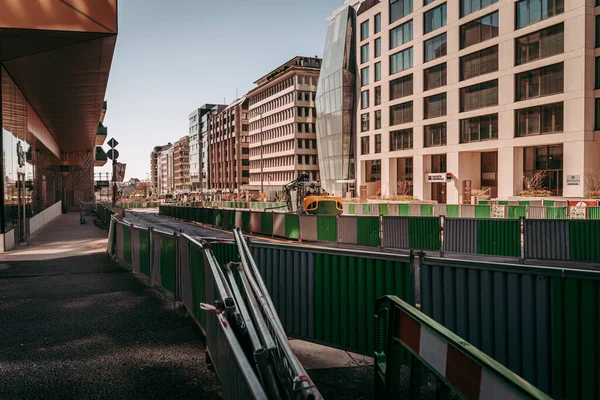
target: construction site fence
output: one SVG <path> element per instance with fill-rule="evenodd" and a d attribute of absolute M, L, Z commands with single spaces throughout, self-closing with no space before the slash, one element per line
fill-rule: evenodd
<path fill-rule="evenodd" d="M 518 262 L 533 261 L 567 261 L 577 263 L 600 264 L 600 220 L 564 219 L 529 219 L 522 216 L 518 218 L 474 218 L 437 216 L 393 216 L 314 215 L 268 211 L 258 211 L 161 205 L 158 212 L 162 216 L 228 230 L 236 227 L 247 233 L 308 242 L 323 242 L 334 246 L 353 245 L 404 251 L 423 251 L 433 255 L 453 257 L 458 254 L 501 257 Z"/>
<path fill-rule="evenodd" d="M 537 398 L 512 379 L 506 378 L 506 368 L 554 398 L 598 398 L 600 394 L 597 377 L 600 372 L 600 345 L 596 342 L 600 334 L 600 271 L 555 267 L 527 266 L 517 264 L 481 262 L 470 260 L 384 253 L 375 251 L 339 249 L 263 242 L 250 239 L 249 247 L 283 326 L 288 336 L 375 357 L 377 370 L 382 352 L 387 350 L 386 357 L 404 362 L 411 357 L 423 358 L 407 366 L 418 370 L 429 360 L 404 340 L 405 352 L 388 346 L 392 336 L 380 336 L 391 329 L 399 329 L 397 322 L 385 322 L 383 329 L 379 318 L 392 318 L 381 313 L 382 308 L 396 307 L 396 300 L 383 307 L 376 301 L 387 295 L 395 296 L 414 310 L 409 316 L 454 347 L 458 340 L 432 323 L 430 319 L 479 350 L 475 355 L 464 348 L 453 348 L 483 368 L 478 376 L 485 382 L 489 368 L 496 369 L 494 377 L 526 398 Z M 212 316 L 200 310 L 199 303 L 211 301 L 212 292 L 201 249 L 174 234 L 130 226 L 113 220 L 109 251 L 154 285 L 159 285 L 174 294 L 175 300 L 182 302 L 206 334 Z M 234 244 L 221 242 L 210 245 L 219 265 L 240 261 Z M 395 366 L 378 372 L 389 377 Z M 446 377 L 455 390 L 463 390 Z M 490 356 L 503 368 L 489 362 Z M 415 313 L 417 309 L 429 319 Z M 236 363 L 239 375 L 242 368 Z M 384 384 L 376 381 L 376 388 Z"/>

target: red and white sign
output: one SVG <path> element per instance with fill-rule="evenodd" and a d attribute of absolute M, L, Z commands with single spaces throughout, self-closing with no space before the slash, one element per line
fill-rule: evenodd
<path fill-rule="evenodd" d="M 569 206 L 574 207 L 582 207 L 589 206 L 594 207 L 598 205 L 598 202 L 596 201 L 587 201 L 573 200 L 569 200 L 568 203 Z"/>

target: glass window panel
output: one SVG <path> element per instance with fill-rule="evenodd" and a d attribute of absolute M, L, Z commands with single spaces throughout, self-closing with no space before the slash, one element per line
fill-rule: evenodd
<path fill-rule="evenodd" d="M 460 143 L 465 143 L 486 140 L 498 139 L 498 114 L 491 114 L 493 115 L 488 115 L 460 120 Z"/>
<path fill-rule="evenodd" d="M 494 80 L 473 85 L 460 89 L 460 111 L 462 112 L 492 106 L 498 105 L 498 80 Z"/>
<path fill-rule="evenodd" d="M 413 51 L 412 47 L 397 53 L 390 56 L 390 74 L 394 74 L 413 67 Z"/>
<path fill-rule="evenodd" d="M 367 39 L 369 35 L 369 22 L 368 20 L 360 24 L 361 37 L 361 41 Z"/>
<path fill-rule="evenodd" d="M 492 38 L 498 36 L 499 28 L 498 12 L 493 13 L 470 22 L 460 27 L 460 35 L 461 49 L 465 48 Z"/>
<path fill-rule="evenodd" d="M 369 44 L 364 44 L 366 45 L 361 46 L 361 63 L 364 63 L 369 61 Z"/>
<path fill-rule="evenodd" d="M 381 56 L 381 38 L 377 38 L 374 42 L 375 46 L 374 51 L 374 57 L 376 58 Z"/>
<path fill-rule="evenodd" d="M 461 80 L 463 80 L 478 76 L 498 70 L 498 46 L 494 46 L 474 53 L 469 54 L 460 58 L 460 68 Z"/>
<path fill-rule="evenodd" d="M 390 126 L 411 122 L 413 121 L 413 101 L 396 105 L 390 106 Z"/>
<path fill-rule="evenodd" d="M 424 62 L 426 62 L 442 57 L 446 55 L 446 47 L 447 37 L 446 33 L 440 35 L 428 40 L 424 42 Z"/>
<path fill-rule="evenodd" d="M 446 122 L 438 124 L 430 125 L 424 127 L 424 147 L 445 146 L 447 141 L 446 126 Z"/>
<path fill-rule="evenodd" d="M 408 96 L 413 94 L 413 74 L 405 76 L 390 81 L 390 100 L 394 100 L 403 97 Z"/>
<path fill-rule="evenodd" d="M 447 19 L 446 12 L 447 14 L 447 7 L 446 3 L 445 3 L 431 10 L 427 11 L 424 15 L 424 34 L 431 32 L 446 25 Z"/>
<path fill-rule="evenodd" d="M 563 103 L 552 104 L 521 109 L 515 111 L 517 124 L 516 125 L 517 130 L 515 136 L 518 137 L 543 134 L 561 132 L 563 131 Z"/>
<path fill-rule="evenodd" d="M 413 149 L 413 129 L 405 129 L 402 130 L 390 132 L 390 151 L 396 151 L 400 150 Z"/>
<path fill-rule="evenodd" d="M 446 79 L 447 81 L 446 72 L 446 62 L 429 68 L 424 71 L 424 89 L 425 91 L 441 87 L 446 85 Z"/>
<path fill-rule="evenodd" d="M 564 28 L 563 24 L 559 24 L 515 39 L 516 65 L 520 65 L 540 59 L 563 53 L 564 51 Z"/>
<path fill-rule="evenodd" d="M 499 0 L 461 0 L 461 4 L 460 8 L 461 14 L 461 18 L 486 7 L 497 2 Z"/>
<path fill-rule="evenodd" d="M 412 13 L 413 9 L 413 0 L 390 0 L 390 24 Z"/>
<path fill-rule="evenodd" d="M 390 49 L 392 49 L 410 41 L 413 39 L 413 21 L 411 20 L 397 27 L 390 30 Z"/>
<path fill-rule="evenodd" d="M 361 108 L 364 109 L 369 107 L 369 91 L 367 90 L 362 92 L 361 93 Z"/>
<path fill-rule="evenodd" d="M 361 85 L 364 86 L 369 84 L 370 82 L 369 71 L 369 67 L 364 67 L 366 68 L 361 69 Z"/>
<path fill-rule="evenodd" d="M 381 80 L 381 62 L 377 62 L 375 65 L 375 75 L 374 79 L 376 83 L 377 82 Z"/>
<path fill-rule="evenodd" d="M 440 94 L 424 98 L 424 119 L 434 118 L 444 116 L 446 115 L 446 93 L 442 93 Z"/>
<path fill-rule="evenodd" d="M 515 7 L 516 13 L 516 28 L 519 29 L 543 20 L 547 19 L 564 12 L 564 0 L 522 0 L 517 2 Z"/>
<path fill-rule="evenodd" d="M 381 13 L 378 14 L 374 16 L 374 33 L 379 33 L 381 30 Z"/>

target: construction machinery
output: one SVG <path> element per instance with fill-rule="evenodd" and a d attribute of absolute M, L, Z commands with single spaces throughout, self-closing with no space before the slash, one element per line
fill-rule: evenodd
<path fill-rule="evenodd" d="M 323 192 L 319 182 L 310 181 L 307 173 L 299 173 L 298 177 L 284 186 L 284 197 L 288 211 L 302 213 L 322 215 L 330 215 L 341 214 L 343 210 L 341 197 L 337 196 L 331 196 Z M 295 192 L 295 199 L 293 199 L 293 192 Z"/>

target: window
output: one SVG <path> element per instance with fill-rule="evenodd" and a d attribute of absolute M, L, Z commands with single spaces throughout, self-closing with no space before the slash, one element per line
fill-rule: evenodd
<path fill-rule="evenodd" d="M 375 129 L 381 129 L 381 110 L 376 110 L 375 113 Z"/>
<path fill-rule="evenodd" d="M 370 127 L 369 118 L 369 113 L 366 113 L 361 115 L 361 132 L 364 132 L 369 131 Z"/>
<path fill-rule="evenodd" d="M 376 62 L 374 68 L 375 66 L 375 75 L 374 79 L 376 83 L 377 82 L 381 80 L 381 62 Z"/>
<path fill-rule="evenodd" d="M 368 85 L 370 80 L 369 75 L 369 67 L 367 67 L 361 69 L 361 85 L 363 86 Z"/>
<path fill-rule="evenodd" d="M 548 190 L 552 191 L 554 195 L 561 196 L 563 187 L 563 161 L 564 157 L 562 144 L 558 145 L 530 147 L 525 147 L 523 153 L 523 161 L 525 176 L 530 177 L 537 171 L 541 171 L 544 173 L 543 180 L 543 184 Z"/>
<path fill-rule="evenodd" d="M 369 44 L 364 44 L 366 45 L 361 46 L 361 63 L 364 63 L 369 61 Z"/>
<path fill-rule="evenodd" d="M 446 69 L 446 63 L 443 63 L 424 70 L 424 91 L 430 90 L 444 86 L 447 84 Z"/>
<path fill-rule="evenodd" d="M 441 5 L 428 11 L 424 15 L 424 34 L 429 33 L 446 25 L 447 19 L 447 7 L 446 3 Z"/>
<path fill-rule="evenodd" d="M 597 15 L 595 18 L 595 46 L 596 48 L 600 47 L 600 15 Z"/>
<path fill-rule="evenodd" d="M 369 35 L 369 22 L 368 20 L 360 24 L 361 36 L 361 41 L 367 39 Z"/>
<path fill-rule="evenodd" d="M 550 95 L 563 92 L 564 82 L 564 71 L 563 62 L 533 70 L 524 72 L 516 76 L 516 101 L 526 100 L 527 99 Z"/>
<path fill-rule="evenodd" d="M 563 53 L 564 51 L 564 28 L 563 24 L 559 24 L 521 37 L 515 40 L 516 59 L 516 65 L 520 65 L 540 59 Z"/>
<path fill-rule="evenodd" d="M 552 104 L 521 109 L 515 111 L 516 131 L 515 137 L 520 137 L 560 132 L 563 132 L 563 103 Z"/>
<path fill-rule="evenodd" d="M 463 80 L 478 76 L 498 70 L 498 46 L 495 46 L 464 56 L 460 58 L 460 72 L 461 80 Z"/>
<path fill-rule="evenodd" d="M 361 92 L 361 109 L 364 109 L 369 107 L 369 91 L 367 90 Z"/>
<path fill-rule="evenodd" d="M 395 48 L 403 44 L 408 42 L 413 39 L 413 21 L 411 20 L 397 27 L 390 30 L 390 49 Z"/>
<path fill-rule="evenodd" d="M 596 57 L 595 60 L 595 89 L 600 89 L 600 57 Z"/>
<path fill-rule="evenodd" d="M 440 94 L 424 98 L 424 119 L 434 118 L 446 115 L 446 93 L 442 93 Z"/>
<path fill-rule="evenodd" d="M 394 74 L 413 67 L 413 51 L 412 47 L 405 50 L 390 56 L 390 74 Z"/>
<path fill-rule="evenodd" d="M 390 126 L 392 126 L 404 123 L 413 122 L 413 101 L 396 105 L 390 106 Z"/>
<path fill-rule="evenodd" d="M 390 151 L 396 151 L 400 150 L 413 149 L 413 129 L 405 129 L 402 130 L 390 132 Z"/>
<path fill-rule="evenodd" d="M 374 153 L 381 153 L 381 134 L 377 134 L 376 136 L 375 134 L 375 149 Z"/>
<path fill-rule="evenodd" d="M 303 160 L 302 155 L 298 155 L 297 158 L 298 156 L 298 164 L 302 164 L 303 162 Z"/>
<path fill-rule="evenodd" d="M 381 13 L 378 14 L 374 16 L 374 32 L 375 34 L 380 32 L 381 30 Z"/>
<path fill-rule="evenodd" d="M 495 12 L 468 23 L 460 27 L 460 41 L 461 49 L 474 45 L 498 36 L 499 28 L 499 13 Z"/>
<path fill-rule="evenodd" d="M 460 9 L 461 13 L 461 18 L 466 16 L 472 13 L 489 6 L 490 5 L 497 2 L 499 0 L 461 0 L 461 5 Z"/>
<path fill-rule="evenodd" d="M 594 129 L 596 130 L 600 130 L 600 98 L 596 98 L 594 99 L 595 103 L 595 125 Z"/>
<path fill-rule="evenodd" d="M 424 4 L 423 5 L 425 6 L 433 2 L 434 1 L 436 0 L 424 0 Z"/>
<path fill-rule="evenodd" d="M 412 13 L 413 9 L 413 0 L 390 0 L 390 24 Z"/>
<path fill-rule="evenodd" d="M 516 3 L 516 30 L 540 21 L 547 19 L 564 12 L 564 0 L 523 0 Z"/>
<path fill-rule="evenodd" d="M 447 37 L 446 32 L 442 34 L 437 36 L 424 42 L 424 62 L 426 62 L 442 57 L 446 55 L 447 49 L 446 43 L 447 41 Z"/>
<path fill-rule="evenodd" d="M 413 94 L 413 74 L 407 75 L 390 81 L 390 100 L 393 100 L 408 96 Z"/>
<path fill-rule="evenodd" d="M 446 127 L 446 122 L 437 124 L 429 125 L 424 127 L 424 147 L 445 146 L 447 140 Z"/>
<path fill-rule="evenodd" d="M 377 38 L 374 42 L 375 47 L 374 50 L 374 58 L 380 57 L 381 55 L 381 38 Z"/>
<path fill-rule="evenodd" d="M 381 86 L 376 86 L 374 90 L 375 94 L 375 102 L 374 100 L 375 105 L 380 105 L 381 103 Z"/>
<path fill-rule="evenodd" d="M 368 136 L 366 137 L 362 137 L 361 140 L 361 155 L 369 154 L 370 151 L 369 146 L 369 138 Z"/>
<path fill-rule="evenodd" d="M 468 111 L 486 107 L 498 105 L 498 80 L 494 80 L 486 82 L 465 87 L 460 89 L 460 112 Z"/>
<path fill-rule="evenodd" d="M 498 114 L 491 114 L 493 115 L 488 115 L 460 120 L 460 143 L 465 143 L 496 139 L 498 138 Z"/>

